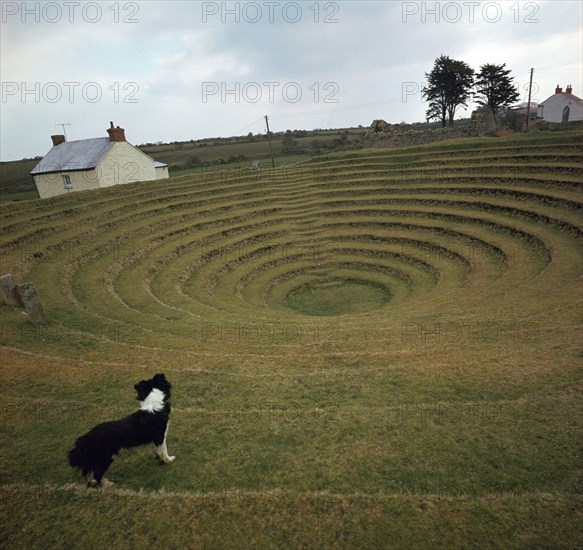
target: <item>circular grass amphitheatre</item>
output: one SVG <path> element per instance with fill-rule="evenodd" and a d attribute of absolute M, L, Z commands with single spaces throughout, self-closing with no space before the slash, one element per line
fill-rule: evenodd
<path fill-rule="evenodd" d="M 574 134 L 532 135 L 518 139 L 475 140 L 401 149 L 375 150 L 333 155 L 292 169 L 259 173 L 247 169 L 179 176 L 168 181 L 116 186 L 105 191 L 76 193 L 48 200 L 19 203 L 6 207 L 2 222 L 4 268 L 19 278 L 34 281 L 59 338 L 55 345 L 80 338 L 88 347 L 100 347 L 103 342 L 154 349 L 194 350 L 202 338 L 212 342 L 202 327 L 211 324 L 312 326 L 316 318 L 335 318 L 338 333 L 356 334 L 360 331 L 398 334 L 403 323 L 415 323 L 421 327 L 425 319 L 442 319 L 444 323 L 485 322 L 512 325 L 517 319 L 551 315 L 538 296 L 545 295 L 559 304 L 578 279 L 581 266 L 575 254 L 581 238 L 580 136 Z M 249 351 L 260 351 L 275 344 L 304 344 L 267 337 L 249 341 Z M 354 342 L 341 338 L 335 343 L 341 349 L 351 349 Z"/>

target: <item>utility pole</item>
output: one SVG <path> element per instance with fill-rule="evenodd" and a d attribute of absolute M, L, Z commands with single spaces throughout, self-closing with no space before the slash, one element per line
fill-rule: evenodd
<path fill-rule="evenodd" d="M 61 126 L 63 130 L 63 134 L 65 137 L 65 142 L 67 139 L 66 133 L 65 126 L 72 126 L 72 124 L 68 122 L 66 123 L 58 123 L 54 125 L 57 126 Z"/>
<path fill-rule="evenodd" d="M 531 93 L 532 89 L 532 84 L 534 68 L 531 68 L 530 75 L 529 92 L 528 99 L 526 124 L 525 128 L 525 132 L 528 132 L 529 121 L 530 117 Z"/>
<path fill-rule="evenodd" d="M 265 116 L 266 125 L 267 129 L 267 133 L 269 145 L 270 154 L 272 166 L 273 170 L 275 168 L 274 161 L 273 152 L 272 148 L 271 135 L 268 122 L 268 117 L 266 114 Z"/>

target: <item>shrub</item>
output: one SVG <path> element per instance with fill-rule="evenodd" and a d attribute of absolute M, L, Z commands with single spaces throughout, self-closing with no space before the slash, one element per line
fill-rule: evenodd
<path fill-rule="evenodd" d="M 202 165 L 202 161 L 200 159 L 197 155 L 192 155 L 188 157 L 188 165 L 192 167 L 197 167 Z"/>

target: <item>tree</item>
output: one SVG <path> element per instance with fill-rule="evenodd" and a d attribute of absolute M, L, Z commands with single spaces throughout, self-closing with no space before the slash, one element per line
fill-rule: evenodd
<path fill-rule="evenodd" d="M 314 151 L 316 154 L 320 154 L 321 150 L 321 145 L 319 141 L 317 140 L 312 140 L 311 142 L 311 146 Z"/>
<path fill-rule="evenodd" d="M 291 130 L 287 130 L 282 140 L 282 152 L 284 153 L 288 153 L 292 151 L 295 147 L 297 143 L 295 139 L 293 139 L 293 134 Z"/>
<path fill-rule="evenodd" d="M 490 107 L 496 121 L 496 115 L 500 109 L 507 107 L 518 100 L 519 96 L 517 89 L 509 75 L 511 71 L 505 68 L 505 64 L 500 65 L 492 64 L 486 64 L 480 67 L 480 71 L 476 77 L 476 89 L 475 96 L 477 97 L 476 102 L 480 105 Z"/>
<path fill-rule="evenodd" d="M 426 113 L 427 120 L 438 119 L 444 128 L 447 122 L 453 127 L 455 112 L 460 105 L 466 107 L 473 84 L 474 71 L 465 62 L 451 59 L 447 56 L 441 55 L 435 62 L 432 70 L 429 74 L 425 74 L 427 85 L 423 90 L 423 95 L 429 103 L 429 108 Z"/>

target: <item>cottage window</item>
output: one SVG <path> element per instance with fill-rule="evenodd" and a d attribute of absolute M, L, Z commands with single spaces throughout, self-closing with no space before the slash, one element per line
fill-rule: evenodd
<path fill-rule="evenodd" d="M 69 175 L 63 175 L 64 188 L 67 189 L 72 189 L 73 187 L 71 180 Z"/>

